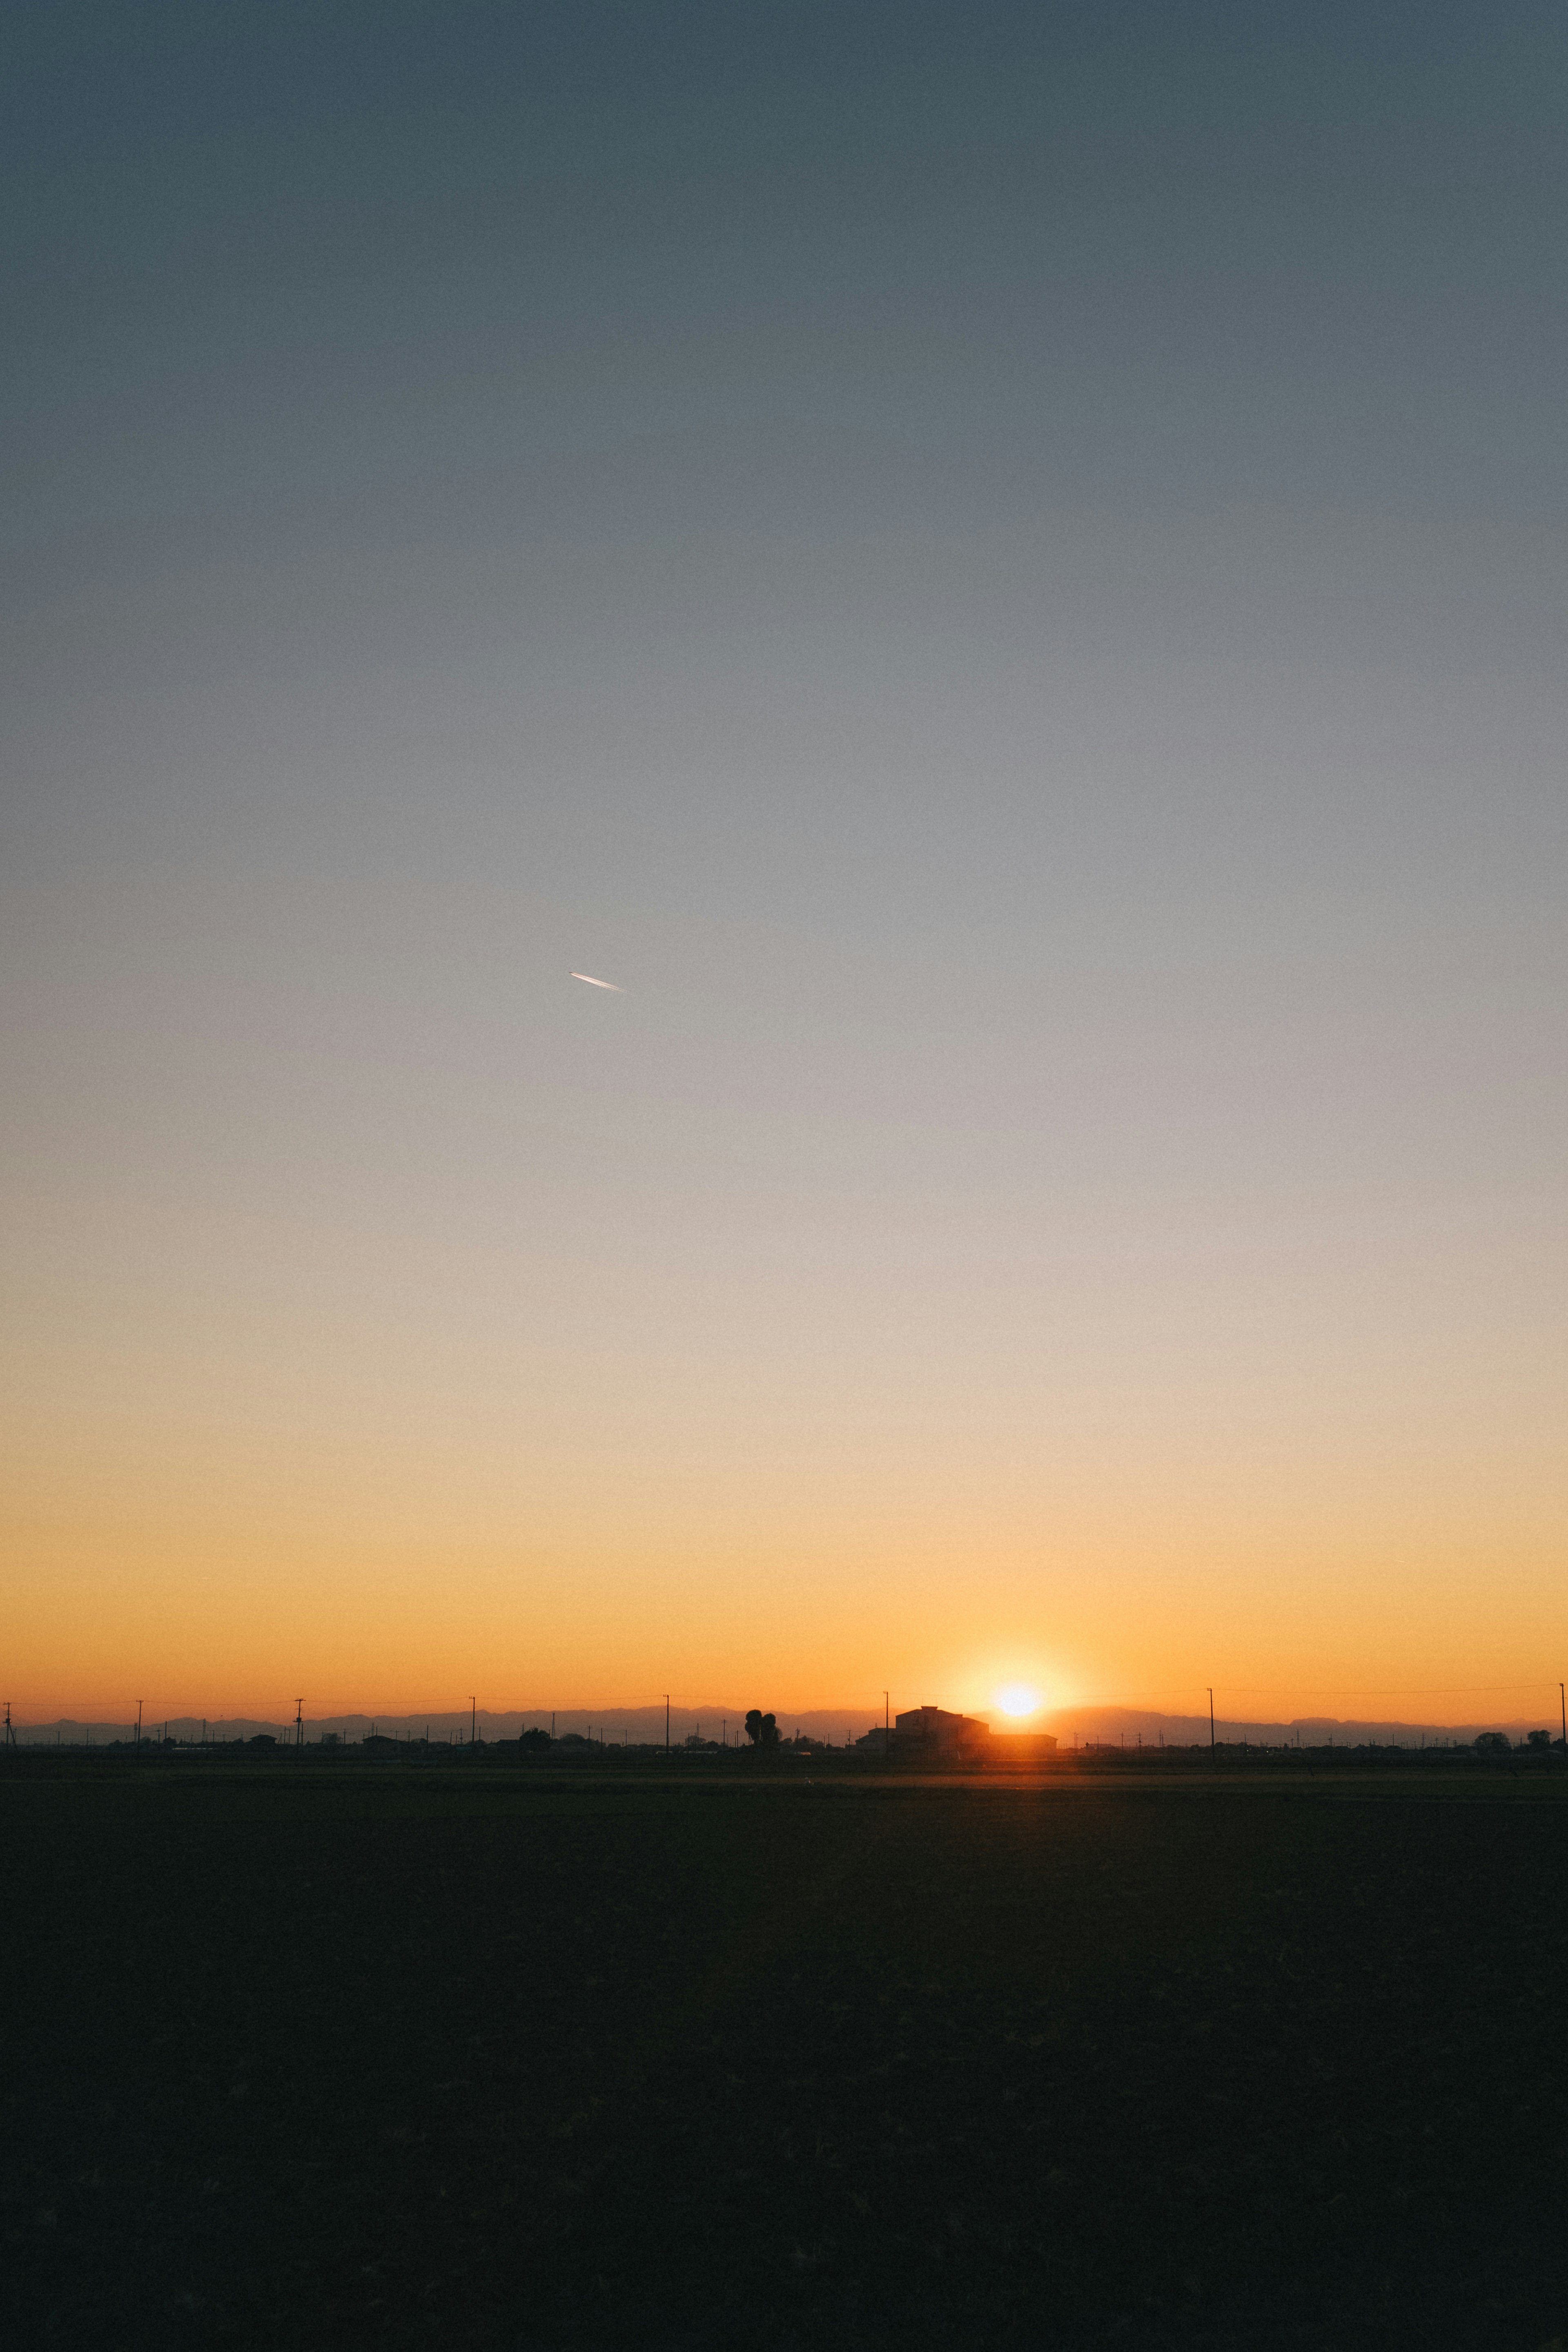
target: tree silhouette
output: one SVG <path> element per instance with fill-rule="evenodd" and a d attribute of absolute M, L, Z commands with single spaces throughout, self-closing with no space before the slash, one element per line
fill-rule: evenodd
<path fill-rule="evenodd" d="M 747 1713 L 744 1727 L 748 1739 L 758 1748 L 770 1748 L 778 1745 L 779 1737 L 774 1715 L 753 1708 Z"/>

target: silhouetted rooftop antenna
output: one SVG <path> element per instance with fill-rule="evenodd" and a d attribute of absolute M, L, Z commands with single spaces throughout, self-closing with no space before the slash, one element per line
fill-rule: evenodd
<path fill-rule="evenodd" d="M 302 1697 L 297 1697 L 297 1714 L 296 1724 L 297 1737 L 296 1743 L 297 1747 L 303 1746 Z"/>

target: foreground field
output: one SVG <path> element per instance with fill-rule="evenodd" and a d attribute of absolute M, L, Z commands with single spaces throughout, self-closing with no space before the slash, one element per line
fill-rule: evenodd
<path fill-rule="evenodd" d="M 1568 1785 L 1558 1780 L 1083 1778 L 1019 1785 L 337 1770 L 154 1772 L 124 1768 L 0 1774 L 5 1878 L 0 2318 L 11 2344 L 461 2346 L 646 2352 L 892 2346 L 1539 2347 L 1568 2331 Z"/>

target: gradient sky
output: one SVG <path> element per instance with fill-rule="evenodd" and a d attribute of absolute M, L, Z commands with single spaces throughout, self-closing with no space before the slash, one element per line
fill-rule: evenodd
<path fill-rule="evenodd" d="M 1021 1675 L 1051 1699 L 1350 1714 L 1475 1719 L 1477 1691 L 1568 1671 L 1566 1209 L 1568 26 L 1558 5 L 825 5 L 90 6 L 12 6 L 0 81 L 2 1196 L 0 1672 L 20 1715 L 366 1708 L 706 1703 L 977 1706 Z"/>

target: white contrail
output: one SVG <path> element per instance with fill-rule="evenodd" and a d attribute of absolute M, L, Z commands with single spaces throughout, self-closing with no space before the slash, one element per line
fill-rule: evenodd
<path fill-rule="evenodd" d="M 613 992 L 624 992 L 623 989 L 619 985 L 591 975 L 574 971 L 570 976 L 587 984 Z"/>

